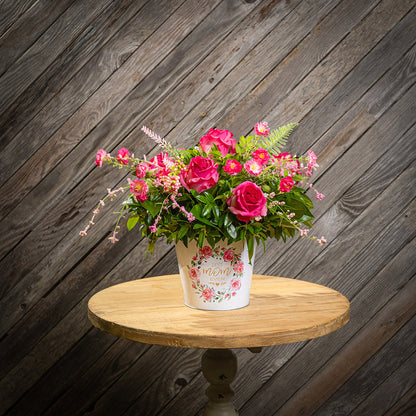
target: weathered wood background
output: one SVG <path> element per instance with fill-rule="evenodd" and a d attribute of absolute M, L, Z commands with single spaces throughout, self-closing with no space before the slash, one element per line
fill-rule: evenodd
<path fill-rule="evenodd" d="M 323 284 L 340 291 L 351 300 L 351 321 L 346 327 L 326 337 L 303 343 L 265 348 L 259 355 L 238 349 L 240 372 L 233 385 L 237 393 L 235 404 L 242 416 L 297 415 L 416 415 L 416 263 L 415 236 L 416 0 L 257 0 L 1 0 L 0 7 L 0 121 L 1 128 L 0 195 L 1 322 L 0 345 L 0 415 L 202 415 L 205 383 L 199 369 L 202 351 L 151 346 L 118 339 L 93 328 L 87 318 L 86 303 L 93 293 L 121 281 L 178 272 L 173 248 L 160 243 L 154 255 L 144 259 L 145 243 L 136 232 L 120 232 L 120 241 L 114 246 L 108 241 L 118 204 L 103 212 L 86 238 L 78 235 L 107 189 L 125 181 L 125 172 L 95 166 L 93 160 L 99 147 L 113 153 L 123 145 L 139 155 L 158 151 L 139 129 L 144 124 L 180 146 L 191 146 L 211 127 L 229 129 L 237 136 L 249 133 L 256 122 L 266 119 L 272 127 L 298 120 L 301 124 L 286 150 L 300 155 L 313 148 L 321 165 L 313 183 L 327 197 L 316 204 L 316 235 L 328 238 L 326 247 L 299 239 L 285 244 L 269 241 L 267 253 L 259 253 L 254 272 L 296 278 Z"/>

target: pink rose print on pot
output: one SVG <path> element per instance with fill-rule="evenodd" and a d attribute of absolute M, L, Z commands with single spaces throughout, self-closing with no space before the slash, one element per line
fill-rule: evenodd
<path fill-rule="evenodd" d="M 223 257 L 224 261 L 229 262 L 231 262 L 233 259 L 235 254 L 233 250 L 231 249 L 229 249 L 225 251 Z"/>
<path fill-rule="evenodd" d="M 236 142 L 233 138 L 232 140 L 233 133 L 229 132 L 228 130 L 210 129 L 207 134 L 207 135 L 202 137 L 199 144 L 201 148 L 204 152 L 208 154 L 212 149 L 214 144 L 217 145 L 218 149 L 223 157 L 229 154 L 236 154 L 235 148 Z"/>
<path fill-rule="evenodd" d="M 266 199 L 260 187 L 250 181 L 246 181 L 237 186 L 232 192 L 234 195 L 226 200 L 231 212 L 236 215 L 239 220 L 246 222 L 248 222 L 252 219 L 259 216 L 264 216 L 267 214 Z"/>
<path fill-rule="evenodd" d="M 215 294 L 214 290 L 210 288 L 207 288 L 203 290 L 202 293 L 203 298 L 207 301 L 211 301 L 212 298 Z"/>
<path fill-rule="evenodd" d="M 201 249 L 200 250 L 200 256 L 206 259 L 212 256 L 213 251 L 211 247 L 209 246 L 205 246 Z"/>
<path fill-rule="evenodd" d="M 244 269 L 244 264 L 242 261 L 238 263 L 234 266 L 234 271 L 237 273 L 243 273 Z"/>
<path fill-rule="evenodd" d="M 192 280 L 196 280 L 198 279 L 200 275 L 200 271 L 196 268 L 191 268 L 189 271 L 189 276 L 191 279 Z"/>
<path fill-rule="evenodd" d="M 239 290 L 241 287 L 241 281 L 239 279 L 235 278 L 231 280 L 231 287 L 235 290 Z"/>
<path fill-rule="evenodd" d="M 211 159 L 197 156 L 192 158 L 187 169 L 183 170 L 180 175 L 180 181 L 185 188 L 189 191 L 193 189 L 200 193 L 214 186 L 218 182 L 219 176 L 217 169 L 219 165 Z"/>

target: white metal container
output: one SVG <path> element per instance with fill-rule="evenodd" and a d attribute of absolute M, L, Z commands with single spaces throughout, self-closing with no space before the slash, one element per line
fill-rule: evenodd
<path fill-rule="evenodd" d="M 176 243 L 176 250 L 183 289 L 185 304 L 190 307 L 207 310 L 228 310 L 241 308 L 249 304 L 250 290 L 253 268 L 254 252 L 250 264 L 247 243 L 242 240 L 229 245 L 223 241 L 218 242 L 213 249 L 206 241 L 201 249 L 195 240 L 191 240 L 187 247 L 181 242 Z"/>

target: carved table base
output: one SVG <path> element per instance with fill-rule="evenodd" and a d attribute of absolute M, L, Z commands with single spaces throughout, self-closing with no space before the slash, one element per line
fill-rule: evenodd
<path fill-rule="evenodd" d="M 233 405 L 232 400 L 234 396 L 234 391 L 230 388 L 230 384 L 233 380 L 237 372 L 237 360 L 235 355 L 230 349 L 209 349 L 202 355 L 202 373 L 210 384 L 206 391 L 206 394 L 210 400 L 203 414 L 205 416 L 239 416 Z"/>

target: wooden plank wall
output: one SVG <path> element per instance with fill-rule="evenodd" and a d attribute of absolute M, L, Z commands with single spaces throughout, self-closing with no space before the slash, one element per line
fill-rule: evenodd
<path fill-rule="evenodd" d="M 122 281 L 178 272 L 173 248 L 160 243 L 154 255 L 144 258 L 145 243 L 137 233 L 121 231 L 118 244 L 108 242 L 118 203 L 103 212 L 85 239 L 78 235 L 107 189 L 125 181 L 125 172 L 95 167 L 93 160 L 99 147 L 113 153 L 123 145 L 138 154 L 158 152 L 139 129 L 144 124 L 179 146 L 192 146 L 209 127 L 229 129 L 237 136 L 249 133 L 256 122 L 266 119 L 272 127 L 299 120 L 300 124 L 286 150 L 300 155 L 313 148 L 321 164 L 313 183 L 326 196 L 316 207 L 315 234 L 327 236 L 328 244 L 322 248 L 307 241 L 269 242 L 266 253 L 259 252 L 254 272 L 296 278 L 327 285 L 345 294 L 351 301 L 351 322 L 339 332 L 308 342 L 266 348 L 259 354 L 237 349 L 240 371 L 233 385 L 237 393 L 235 404 L 242 416 L 297 415 L 416 415 L 416 301 L 415 257 L 416 13 L 415 0 L 202 0 L 1 0 L 0 5 L 0 107 L 1 142 L 0 165 L 0 321 L 0 415 L 202 415 L 205 383 L 199 369 L 202 351 L 151 346 L 118 339 L 94 329 L 87 319 L 86 301 L 100 289 Z"/>

